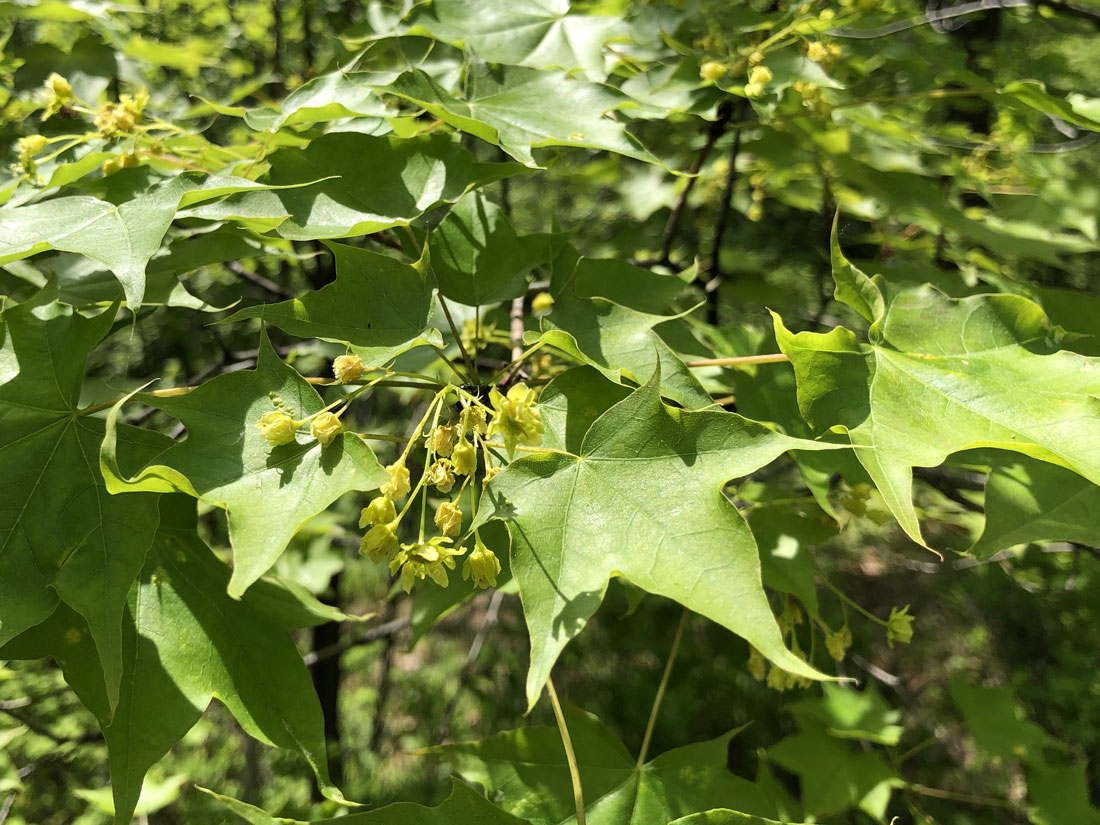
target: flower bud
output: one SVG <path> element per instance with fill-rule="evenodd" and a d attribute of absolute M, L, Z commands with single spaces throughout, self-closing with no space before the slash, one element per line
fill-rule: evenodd
<path fill-rule="evenodd" d="M 386 467 L 391 478 L 381 485 L 380 490 L 385 497 L 395 501 L 407 495 L 411 491 L 410 474 L 402 459 Z"/>
<path fill-rule="evenodd" d="M 501 570 L 501 565 L 495 553 L 486 547 L 479 537 L 475 537 L 475 549 L 467 558 L 464 564 L 462 574 L 464 580 L 471 579 L 476 587 L 483 588 L 496 585 L 497 576 Z"/>
<path fill-rule="evenodd" d="M 457 428 L 452 425 L 440 425 L 433 429 L 429 437 L 430 448 L 436 455 L 444 457 L 449 457 L 452 453 L 457 435 Z"/>
<path fill-rule="evenodd" d="M 763 63 L 765 60 L 765 55 L 759 51 L 753 51 L 748 58 L 748 62 L 750 66 L 756 66 Z"/>
<path fill-rule="evenodd" d="M 829 52 L 827 45 L 819 41 L 817 41 L 810 44 L 807 50 L 807 57 L 814 62 L 820 62 L 828 58 Z"/>
<path fill-rule="evenodd" d="M 750 70 L 749 79 L 750 84 L 759 84 L 762 86 L 770 82 L 774 76 L 770 69 L 763 65 L 757 65 Z"/>
<path fill-rule="evenodd" d="M 20 138 L 17 142 L 17 149 L 21 161 L 31 158 L 35 155 L 43 150 L 49 142 L 45 136 L 39 134 L 35 134 Z"/>
<path fill-rule="evenodd" d="M 463 516 L 461 509 L 452 502 L 444 502 L 438 508 L 433 521 L 441 532 L 443 536 L 457 536 L 461 531 Z"/>
<path fill-rule="evenodd" d="M 322 412 L 311 421 L 310 430 L 312 436 L 324 447 L 328 446 L 343 430 L 343 424 L 337 416 L 329 412 Z"/>
<path fill-rule="evenodd" d="M 280 446 L 294 442 L 297 429 L 297 425 L 289 414 L 281 411 L 270 411 L 263 414 L 257 426 L 265 440 L 273 446 Z"/>
<path fill-rule="evenodd" d="M 468 475 L 476 470 L 477 462 L 476 447 L 463 437 L 454 448 L 451 457 L 453 470 L 456 475 Z"/>
<path fill-rule="evenodd" d="M 348 383 L 357 380 L 365 370 L 365 364 L 359 356 L 353 355 L 343 355 L 337 357 L 333 362 L 333 370 L 336 380 L 342 383 Z"/>
<path fill-rule="evenodd" d="M 485 472 L 483 478 L 484 483 L 488 484 L 498 475 L 502 472 L 503 468 L 498 466 L 496 467 L 488 468 Z"/>
<path fill-rule="evenodd" d="M 531 308 L 533 312 L 541 314 L 549 313 L 553 309 L 555 302 L 554 297 L 548 292 L 544 291 L 537 294 L 532 300 Z M 721 73 L 724 74 L 724 68 Z"/>
<path fill-rule="evenodd" d="M 55 72 L 50 74 L 45 83 L 46 88 L 54 98 L 61 101 L 65 101 L 69 99 L 73 96 L 73 90 L 69 81 L 65 77 Z"/>
<path fill-rule="evenodd" d="M 384 496 L 380 496 L 373 499 L 368 505 L 362 509 L 358 527 L 363 528 L 368 524 L 377 525 L 388 523 L 394 521 L 397 515 L 395 506 L 392 500 Z"/>
<path fill-rule="evenodd" d="M 715 83 L 725 77 L 728 68 L 722 62 L 711 59 L 706 59 L 701 64 L 699 74 L 702 79 L 710 83 Z"/>
<path fill-rule="evenodd" d="M 433 485 L 442 493 L 449 493 L 453 486 L 455 481 L 452 462 L 448 459 L 444 458 L 436 461 L 429 468 L 426 475 L 427 483 Z"/>
<path fill-rule="evenodd" d="M 367 557 L 375 563 L 379 563 L 393 556 L 398 547 L 398 540 L 396 534 L 396 521 L 389 523 L 375 525 L 365 534 L 360 543 L 359 553 Z"/>

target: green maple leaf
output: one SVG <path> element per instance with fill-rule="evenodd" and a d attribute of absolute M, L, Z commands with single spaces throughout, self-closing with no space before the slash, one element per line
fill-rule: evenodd
<path fill-rule="evenodd" d="M 149 491 L 181 491 L 226 510 L 235 565 L 228 592 L 236 598 L 271 567 L 301 525 L 347 491 L 376 489 L 388 477 L 368 446 L 355 435 L 345 432 L 324 448 L 303 430 L 296 441 L 276 448 L 268 444 L 255 426 L 264 413 L 275 409 L 270 393 L 283 401 L 285 410 L 298 421 L 325 407 L 318 393 L 298 373 L 280 360 L 264 333 L 261 338 L 256 369 L 217 376 L 184 395 L 168 397 L 143 396 L 144 401 L 178 418 L 187 427 L 188 438 L 176 443 L 131 478 L 119 468 L 116 456 L 116 417 L 123 400 L 111 412 L 101 454 L 101 468 L 112 492 Z"/>
<path fill-rule="evenodd" d="M 313 139 L 306 148 L 283 148 L 271 154 L 267 183 L 300 187 L 243 193 L 186 211 L 185 215 L 210 220 L 232 220 L 260 231 L 276 230 L 283 237 L 298 240 L 357 236 L 408 224 L 414 219 L 440 204 L 455 202 L 473 188 L 519 172 L 523 168 L 511 163 L 480 163 L 467 151 L 445 135 L 428 135 L 410 138 L 380 137 L 350 132 L 329 134 Z"/>
<path fill-rule="evenodd" d="M 552 285 L 555 304 L 552 311 L 541 320 L 542 335 L 528 337 L 530 341 L 541 340 L 598 369 L 611 379 L 618 381 L 624 376 L 640 384 L 659 367 L 662 376 L 661 393 L 684 406 L 696 409 L 713 405 L 712 399 L 686 365 L 653 330 L 654 326 L 674 318 L 663 309 L 685 288 L 683 282 L 614 260 L 579 259 L 570 274 L 566 251 L 558 262 L 559 269 Z"/>
<path fill-rule="evenodd" d="M 801 800 L 807 816 L 825 817 L 856 806 L 877 820 L 883 820 L 893 787 L 903 784 L 880 756 L 872 751 L 855 752 L 848 743 L 829 735 L 822 726 L 804 718 L 801 732 L 783 740 L 769 749 L 768 754 L 778 764 L 799 775 L 801 782 Z"/>
<path fill-rule="evenodd" d="M 524 294 L 531 269 L 552 261 L 564 239 L 560 235 L 542 233 L 519 235 L 501 209 L 476 191 L 463 198 L 429 236 L 432 264 L 442 295 L 470 306 L 486 305 L 512 299 Z"/>
<path fill-rule="evenodd" d="M 822 675 L 785 648 L 763 589 L 756 545 L 745 521 L 721 491 L 726 481 L 758 470 L 789 449 L 828 449 L 834 446 L 787 437 L 732 413 L 683 411 L 663 405 L 657 389 L 659 376 L 609 408 L 600 408 L 619 391 L 606 389 L 608 382 L 590 370 L 573 370 L 556 379 L 547 389 L 546 429 L 564 435 L 564 446 L 515 461 L 486 488 L 475 525 L 496 518 L 507 520 L 512 539 L 511 571 L 518 584 L 532 644 L 526 694 L 532 707 L 564 646 L 579 633 L 601 603 L 611 576 L 620 576 L 646 591 L 671 598 L 742 636 L 783 669 L 816 679 Z M 561 437 L 549 436 L 548 443 L 561 443 Z"/>
<path fill-rule="evenodd" d="M 94 646 L 81 617 L 63 605 L 45 622 L 14 639 L 2 651 L 9 658 L 55 657 L 82 702 L 99 718 L 108 747 L 116 824 L 130 823 L 146 772 L 193 727 L 214 697 L 226 705 L 249 735 L 268 744 L 296 750 L 309 762 L 326 797 L 337 800 L 344 798 L 328 779 L 322 712 L 307 670 L 286 630 L 326 621 L 307 603 L 294 608 L 294 599 L 279 585 L 261 581 L 238 602 L 225 594 L 230 571 L 195 534 L 194 503 L 181 496 L 161 497 L 164 518 L 120 622 L 124 665 L 120 700 L 112 718 L 102 688 L 102 676 Z M 275 603 L 291 609 L 272 612 Z"/>
<path fill-rule="evenodd" d="M 437 0 L 429 6 L 417 7 L 410 16 L 408 34 L 426 34 L 436 39 L 472 49 L 479 58 L 491 62 L 541 69 L 554 68 L 570 71 L 577 69 L 585 79 L 602 80 L 606 77 L 604 46 L 621 18 L 570 14 L 570 0 L 526 0 L 505 4 L 459 0 Z"/>
<path fill-rule="evenodd" d="M 868 344 L 841 326 L 825 334 L 789 332 L 776 314 L 775 329 L 780 348 L 790 357 L 797 377 L 799 406 L 805 419 L 818 430 L 832 428 L 847 431 L 858 457 L 907 535 L 924 545 L 912 497 L 912 466 L 938 466 L 953 452 L 976 447 L 993 447 L 1017 452 L 1073 470 L 1094 483 L 1100 483 L 1100 360 L 1057 349 L 1054 334 L 1038 305 L 1015 295 L 983 295 L 954 300 L 927 285 L 899 292 L 871 328 Z"/>
<path fill-rule="evenodd" d="M 647 825 L 666 822 L 703 809 L 730 806 L 754 816 L 774 816 L 776 809 L 756 784 L 731 773 L 726 767 L 728 746 L 737 730 L 712 740 L 671 750 L 640 766 L 615 735 L 596 716 L 567 705 L 564 713 L 578 764 L 586 805 L 586 820 L 593 825 Z M 508 812 L 536 825 L 563 825 L 576 822 L 573 791 L 560 731 L 554 726 L 535 726 L 499 733 L 479 742 L 459 743 L 426 749 L 420 753 L 444 757 L 466 780 L 478 783 Z"/>
<path fill-rule="evenodd" d="M 146 192 L 119 204 L 86 195 L 63 197 L 23 206 L 0 208 L 0 263 L 17 260 L 51 249 L 80 253 L 107 266 L 123 286 L 128 305 L 135 308 L 141 304 L 145 289 L 146 266 L 157 251 L 178 210 L 198 202 L 245 190 L 268 190 L 267 186 L 243 178 L 210 176 L 198 173 L 184 173 L 153 186 Z"/>
<path fill-rule="evenodd" d="M 460 96 L 445 89 L 433 78 L 419 69 L 412 69 L 399 77 L 384 91 L 415 103 L 434 116 L 456 128 L 496 145 L 525 165 L 536 166 L 531 149 L 546 146 L 570 146 L 600 149 L 651 163 L 660 162 L 619 123 L 606 116 L 618 108 L 641 105 L 612 87 L 569 78 L 564 72 L 537 70 L 513 66 L 468 68 L 467 92 Z"/>
<path fill-rule="evenodd" d="M 280 817 L 275 817 L 260 809 L 235 799 L 201 788 L 251 825 L 526 825 L 525 821 L 510 815 L 458 780 L 452 779 L 451 793 L 439 806 L 431 807 L 405 802 L 398 802 L 375 810 L 332 819 L 312 820 L 307 823 Z"/>
<path fill-rule="evenodd" d="M 986 520 L 981 536 L 969 550 L 979 558 L 988 558 L 1001 549 L 1034 541 L 1066 541 L 1084 544 L 1096 544 L 1100 535 L 1100 487 L 1077 474 L 1055 465 L 1021 457 L 1016 461 L 993 467 L 986 484 L 984 505 Z"/>
<path fill-rule="evenodd" d="M 859 739 L 890 746 L 897 745 L 905 729 L 897 724 L 902 712 L 890 708 L 872 684 L 861 692 L 845 686 L 825 683 L 823 697 L 799 702 L 791 706 L 792 712 L 801 720 L 813 720 L 802 727 L 810 726 L 814 723 L 825 726 L 830 736 L 846 739 Z"/>
<path fill-rule="evenodd" d="M 85 360 L 112 325 L 117 304 L 94 318 L 82 317 L 58 302 L 51 286 L 27 302 L 4 311 L 6 382 L 0 386 L 0 424 L 4 433 L 0 450 L 0 645 L 45 620 L 63 600 L 86 619 L 100 659 L 110 709 L 117 703 L 122 669 L 121 619 L 127 594 L 141 567 L 158 525 L 157 496 L 145 494 L 122 499 L 109 495 L 95 460 L 105 433 L 103 421 L 80 413 L 78 406 Z M 171 443 L 161 435 L 121 426 L 116 436 L 122 461 L 149 461 Z"/>
<path fill-rule="evenodd" d="M 259 318 L 299 337 L 315 337 L 347 344 L 370 366 L 379 366 L 418 344 L 443 345 L 438 330 L 428 326 L 433 306 L 433 282 L 427 257 L 414 265 L 405 264 L 391 257 L 336 243 L 329 243 L 336 262 L 336 280 L 321 289 L 287 301 L 244 308 L 224 321 Z"/>
<path fill-rule="evenodd" d="M 378 86 L 384 86 L 393 80 L 400 72 L 350 72 L 338 71 L 316 77 L 298 87 L 281 102 L 279 109 L 226 106 L 207 101 L 208 105 L 220 114 L 241 117 L 250 128 L 259 131 L 277 131 L 286 125 L 311 124 L 352 117 L 361 118 L 367 117 L 382 118 L 395 115 L 394 111 L 384 105 L 376 90 Z"/>

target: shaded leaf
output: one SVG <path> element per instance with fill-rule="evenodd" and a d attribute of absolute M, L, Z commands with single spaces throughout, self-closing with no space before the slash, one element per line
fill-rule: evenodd
<path fill-rule="evenodd" d="M 456 201 L 472 188 L 516 173 L 521 167 L 506 163 L 477 163 L 471 154 L 445 135 L 429 135 L 411 138 L 381 137 L 343 131 L 315 138 L 304 149 L 296 147 L 281 148 L 269 157 L 268 183 L 280 185 L 312 185 L 276 191 L 243 193 L 187 211 L 188 216 L 214 220 L 234 220 L 260 231 L 277 230 L 283 237 L 298 240 L 346 237 L 367 234 L 407 224 L 435 206 Z"/>
<path fill-rule="evenodd" d="M 428 325 L 432 310 L 433 280 L 426 257 L 413 266 L 390 257 L 339 243 L 329 243 L 336 260 L 336 280 L 321 289 L 287 301 L 244 308 L 224 321 L 259 318 L 298 337 L 314 337 L 347 344 L 370 366 L 379 366 L 420 343 L 443 345 L 439 332 Z"/>
<path fill-rule="evenodd" d="M 0 444 L 0 645 L 45 620 L 63 600 L 85 618 L 95 641 L 110 712 L 117 701 L 122 670 L 121 620 L 127 592 L 140 571 L 158 525 L 157 496 L 144 494 L 124 499 L 109 495 L 95 460 L 105 431 L 102 420 L 78 412 L 85 360 L 113 323 L 116 307 L 89 319 L 54 301 L 56 293 L 49 287 L 27 302 L 4 311 L 1 317 L 10 343 L 3 350 L 23 368 L 0 387 L 0 422 L 4 434 Z M 158 434 L 121 426 L 116 435 L 122 461 L 148 461 L 171 443 Z"/>
<path fill-rule="evenodd" d="M 663 822 L 718 805 L 733 805 L 755 815 L 774 815 L 773 807 L 755 784 L 731 773 L 726 766 L 728 745 L 736 730 L 712 740 L 671 750 L 640 766 L 613 733 L 595 716 L 567 705 L 564 713 L 577 760 L 586 802 L 586 820 L 593 825 L 646 825 Z M 508 812 L 537 825 L 576 822 L 572 785 L 560 733 L 554 726 L 535 726 L 496 734 L 480 742 L 459 743 L 427 749 L 421 753 L 443 756 L 466 779 L 481 784 Z"/>
<path fill-rule="evenodd" d="M 252 825 L 523 825 L 524 821 L 512 816 L 489 802 L 484 797 L 457 780 L 452 780 L 451 794 L 439 806 L 431 807 L 405 802 L 395 803 L 373 811 L 353 814 L 335 819 L 313 820 L 309 823 L 273 816 L 260 809 L 237 800 L 202 789 L 223 804 L 230 810 Z"/>
<path fill-rule="evenodd" d="M 985 295 L 953 300 L 928 286 L 903 290 L 894 299 L 866 345 L 843 326 L 826 333 L 790 333 L 775 315 L 777 341 L 795 366 L 799 405 L 806 420 L 819 430 L 831 427 L 847 431 L 861 461 L 906 533 L 917 542 L 924 544 L 912 498 L 912 466 L 939 466 L 951 452 L 976 447 L 999 447 L 1066 467 L 1100 484 L 1100 458 L 1093 447 L 1100 439 L 1100 361 L 1057 349 L 1054 336 L 1040 308 L 1029 300 L 1013 295 Z"/>
<path fill-rule="evenodd" d="M 607 117 L 607 113 L 623 107 L 640 105 L 612 87 L 569 78 L 564 72 L 540 71 L 516 66 L 499 66 L 468 70 L 466 94 L 459 96 L 446 90 L 433 78 L 421 70 L 413 69 L 399 77 L 386 91 L 417 104 L 431 114 L 454 127 L 496 145 L 527 166 L 536 166 L 531 150 L 545 146 L 572 146 L 604 150 L 651 163 L 660 162 L 619 123 Z"/>
<path fill-rule="evenodd" d="M 1100 541 L 1100 487 L 1077 474 L 1058 466 L 1022 457 L 1013 463 L 998 465 L 991 470 L 985 489 L 985 505 L 986 521 L 981 535 L 970 550 L 979 558 L 987 558 L 1003 548 L 1034 541 L 1065 541 L 1093 545 Z"/>

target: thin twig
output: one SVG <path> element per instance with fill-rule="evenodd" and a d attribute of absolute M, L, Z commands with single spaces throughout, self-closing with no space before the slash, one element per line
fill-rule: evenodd
<path fill-rule="evenodd" d="M 477 381 L 477 375 L 473 360 L 467 351 L 460 334 L 454 321 L 447 303 L 441 292 L 438 295 L 438 299 L 452 333 L 458 346 L 467 371 L 467 380 L 472 383 Z"/>
<path fill-rule="evenodd" d="M 768 363 L 777 363 L 789 361 L 789 357 L 782 353 L 758 354 L 757 355 L 707 359 L 700 359 L 686 362 L 686 366 L 693 368 L 716 366 L 737 366 Z"/>
<path fill-rule="evenodd" d="M 670 264 L 671 248 L 674 242 L 684 207 L 698 179 L 698 174 L 714 146 L 725 130 L 733 115 L 734 109 L 732 105 L 724 105 L 720 110 L 716 119 L 709 124 L 706 140 L 687 171 L 687 181 L 669 215 L 664 229 L 660 254 L 654 263 Z"/>
<path fill-rule="evenodd" d="M 712 250 L 706 271 L 699 274 L 699 280 L 708 279 L 703 283 L 707 304 L 707 321 L 712 324 L 718 324 L 718 299 L 717 288 L 721 282 L 722 274 L 719 261 L 722 244 L 732 209 L 732 200 L 737 178 L 737 163 L 741 146 L 743 131 L 736 130 L 728 159 L 729 166 L 727 171 L 715 226 Z M 745 110 L 742 104 L 740 111 Z"/>
<path fill-rule="evenodd" d="M 0 825 L 3 825 L 7 818 L 16 798 L 17 791 L 12 790 L 6 798 L 2 807 L 0 807 Z"/>
<path fill-rule="evenodd" d="M 368 644 L 381 639 L 390 637 L 408 627 L 411 621 L 406 617 L 401 617 L 366 630 L 360 634 L 342 639 L 338 642 L 303 655 L 303 663 L 309 668 L 320 662 L 338 656 L 352 648 Z"/>
<path fill-rule="evenodd" d="M 503 598 L 503 591 L 495 590 L 492 595 L 484 619 L 475 636 L 468 652 L 466 660 L 458 676 L 458 684 L 450 698 L 435 732 L 435 743 L 442 743 L 449 733 L 452 720 L 459 700 L 473 671 L 480 653 L 488 634 L 497 623 L 500 605 Z"/>
<path fill-rule="evenodd" d="M 989 797 L 978 796 L 941 790 L 932 788 L 917 784 L 907 784 L 905 788 L 916 793 L 930 797 L 979 805 L 1008 808 L 1014 807 L 1012 803 L 1007 801 Z"/>
<path fill-rule="evenodd" d="M 691 611 L 685 607 L 682 612 L 675 634 L 672 645 L 651 710 L 644 735 L 636 765 L 639 770 L 645 763 L 659 711 L 670 677 L 687 621 Z"/>
<path fill-rule="evenodd" d="M 551 678 L 548 678 L 546 685 L 562 740 L 573 788 L 576 813 L 577 817 L 577 825 L 586 825 L 585 806 L 581 781 L 577 761 L 564 715 L 555 689 Z"/>
<path fill-rule="evenodd" d="M 228 261 L 225 265 L 233 274 L 258 286 L 277 297 L 285 299 L 292 297 L 290 292 L 278 284 L 264 276 L 251 272 L 246 269 L 237 261 Z"/>

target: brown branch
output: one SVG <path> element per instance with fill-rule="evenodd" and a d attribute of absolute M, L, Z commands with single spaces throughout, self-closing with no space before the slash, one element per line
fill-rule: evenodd
<path fill-rule="evenodd" d="M 246 269 L 237 261 L 229 261 L 224 264 L 233 274 L 260 287 L 275 296 L 284 299 L 292 297 L 291 293 L 275 282 L 259 274 L 250 272 Z"/>
<path fill-rule="evenodd" d="M 368 629 L 357 635 L 345 638 L 336 643 L 306 654 L 302 657 L 305 665 L 310 668 L 319 662 L 338 656 L 352 648 L 369 644 L 382 639 L 391 637 L 409 626 L 410 622 L 407 617 L 401 617 Z"/>
<path fill-rule="evenodd" d="M 728 103 L 720 107 L 717 118 L 709 124 L 706 139 L 698 154 L 687 171 L 688 178 L 685 186 L 669 214 L 664 230 L 659 257 L 649 264 L 671 265 L 671 248 L 676 236 L 681 216 L 687 201 L 698 179 L 698 174 L 713 148 L 725 130 L 733 115 L 734 110 L 733 105 Z"/>
<path fill-rule="evenodd" d="M 450 698 L 435 732 L 435 742 L 438 744 L 443 742 L 449 734 L 451 723 L 458 703 L 477 662 L 478 657 L 488 634 L 498 621 L 499 608 L 503 597 L 503 591 L 495 590 L 492 595 L 484 619 L 475 636 L 468 652 L 466 660 L 458 676 L 458 684 Z"/>

